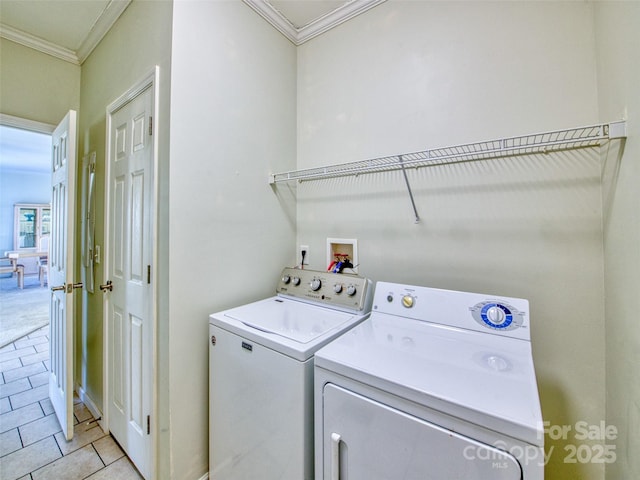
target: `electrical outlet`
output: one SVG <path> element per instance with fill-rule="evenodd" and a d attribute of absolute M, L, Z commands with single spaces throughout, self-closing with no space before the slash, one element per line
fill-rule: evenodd
<path fill-rule="evenodd" d="M 306 252 L 304 259 L 304 265 L 309 265 L 309 246 L 307 245 L 300 245 L 300 248 L 298 252 L 298 256 L 301 260 L 302 262 L 302 251 Z"/>

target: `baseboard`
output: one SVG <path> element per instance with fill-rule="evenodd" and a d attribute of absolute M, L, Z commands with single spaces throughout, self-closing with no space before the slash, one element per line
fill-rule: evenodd
<path fill-rule="evenodd" d="M 84 389 L 77 383 L 75 389 L 80 399 L 91 413 L 106 434 L 106 431 L 102 416 L 102 412 L 98 408 L 94 402 Z"/>

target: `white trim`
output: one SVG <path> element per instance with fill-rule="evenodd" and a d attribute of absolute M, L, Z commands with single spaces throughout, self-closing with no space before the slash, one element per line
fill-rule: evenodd
<path fill-rule="evenodd" d="M 55 125 L 50 124 L 26 119 L 6 114 L 0 113 L 0 125 L 17 128 L 39 133 L 52 134 L 56 127 Z"/>
<path fill-rule="evenodd" d="M 298 40 L 298 30 L 277 10 L 268 2 L 261 0 L 243 0 L 243 1 L 292 42 L 296 45 L 299 45 Z"/>
<path fill-rule="evenodd" d="M 354 0 L 331 12 L 319 18 L 298 30 L 298 45 L 303 43 L 351 19 L 386 1 L 387 0 Z"/>
<path fill-rule="evenodd" d="M 159 75 L 159 67 L 156 66 L 153 73 L 148 76 L 131 87 L 123 94 L 107 106 L 106 112 L 108 118 L 139 95 L 150 87 L 153 87 L 157 81 L 156 75 Z M 154 94 L 154 100 L 156 97 Z"/>
<path fill-rule="evenodd" d="M 102 415 L 99 409 L 95 403 L 84 389 L 77 382 L 75 388 L 75 389 L 80 399 L 91 413 L 96 420 L 98 424 L 103 430 L 106 434 L 107 432 Z"/>
<path fill-rule="evenodd" d="M 324 15 L 302 27 L 297 28 L 266 0 L 242 0 L 244 2 L 284 35 L 293 43 L 297 46 L 309 40 L 386 1 L 387 0 L 353 0 Z"/>
<path fill-rule="evenodd" d="M 104 283 L 108 282 L 109 242 L 110 231 L 109 227 L 110 205 L 111 196 L 109 188 L 111 177 L 110 166 L 112 116 L 121 108 L 149 88 L 152 88 L 153 142 L 152 160 L 153 164 L 153 195 L 151 236 L 152 240 L 152 351 L 152 402 L 151 423 L 156 427 L 151 429 L 152 453 L 151 466 L 152 478 L 157 470 L 158 448 L 158 427 L 159 423 L 158 410 L 159 405 L 158 396 L 158 374 L 157 370 L 158 358 L 157 340 L 158 328 L 158 310 L 157 306 L 158 292 L 158 203 L 159 194 L 158 169 L 159 162 L 158 157 L 159 108 L 160 98 L 159 89 L 160 67 L 156 65 L 152 72 L 107 106 L 106 111 L 105 180 L 104 245 L 103 251 L 104 273 Z M 109 428 L 109 384 L 108 380 L 109 356 L 109 340 L 108 295 L 104 295 L 103 304 L 103 402 L 105 407 L 103 416 L 106 432 Z"/>
<path fill-rule="evenodd" d="M 77 55 L 73 50 L 61 46 L 4 24 L 0 24 L 0 37 L 52 56 L 76 65 L 80 65 Z"/>
<path fill-rule="evenodd" d="M 102 12 L 81 44 L 77 49 L 76 54 L 80 64 L 84 62 L 112 27 L 131 2 L 133 0 L 112 0 Z"/>
<path fill-rule="evenodd" d="M 63 60 L 76 65 L 81 65 L 88 57 L 112 27 L 120 16 L 130 4 L 132 0 L 111 0 L 96 20 L 76 51 L 59 45 L 2 23 L 0 23 L 0 37 Z"/>

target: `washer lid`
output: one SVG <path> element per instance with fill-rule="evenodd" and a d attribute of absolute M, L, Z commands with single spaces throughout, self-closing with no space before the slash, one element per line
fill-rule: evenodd
<path fill-rule="evenodd" d="M 297 301 L 288 301 L 278 298 L 274 298 L 234 308 L 225 312 L 224 316 L 238 321 L 249 327 L 268 333 L 274 334 L 301 343 L 306 344 L 321 336 L 353 318 L 353 315 L 342 312 Z"/>
<path fill-rule="evenodd" d="M 513 437 L 534 445 L 543 446 L 542 420 L 535 375 L 529 342 L 520 340 L 373 312 L 370 318 L 317 352 L 315 358 L 315 366 L 338 373 L 431 408 Z"/>

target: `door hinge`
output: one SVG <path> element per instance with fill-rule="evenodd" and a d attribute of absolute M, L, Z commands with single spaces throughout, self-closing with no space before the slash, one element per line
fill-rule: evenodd
<path fill-rule="evenodd" d="M 153 117 L 150 116 L 149 119 L 149 136 L 151 136 L 153 132 Z"/>
<path fill-rule="evenodd" d="M 151 267 L 152 266 L 148 265 L 147 270 L 147 283 L 150 284 L 151 282 Z"/>
<path fill-rule="evenodd" d="M 147 434 L 150 434 L 150 415 L 147 415 Z"/>

